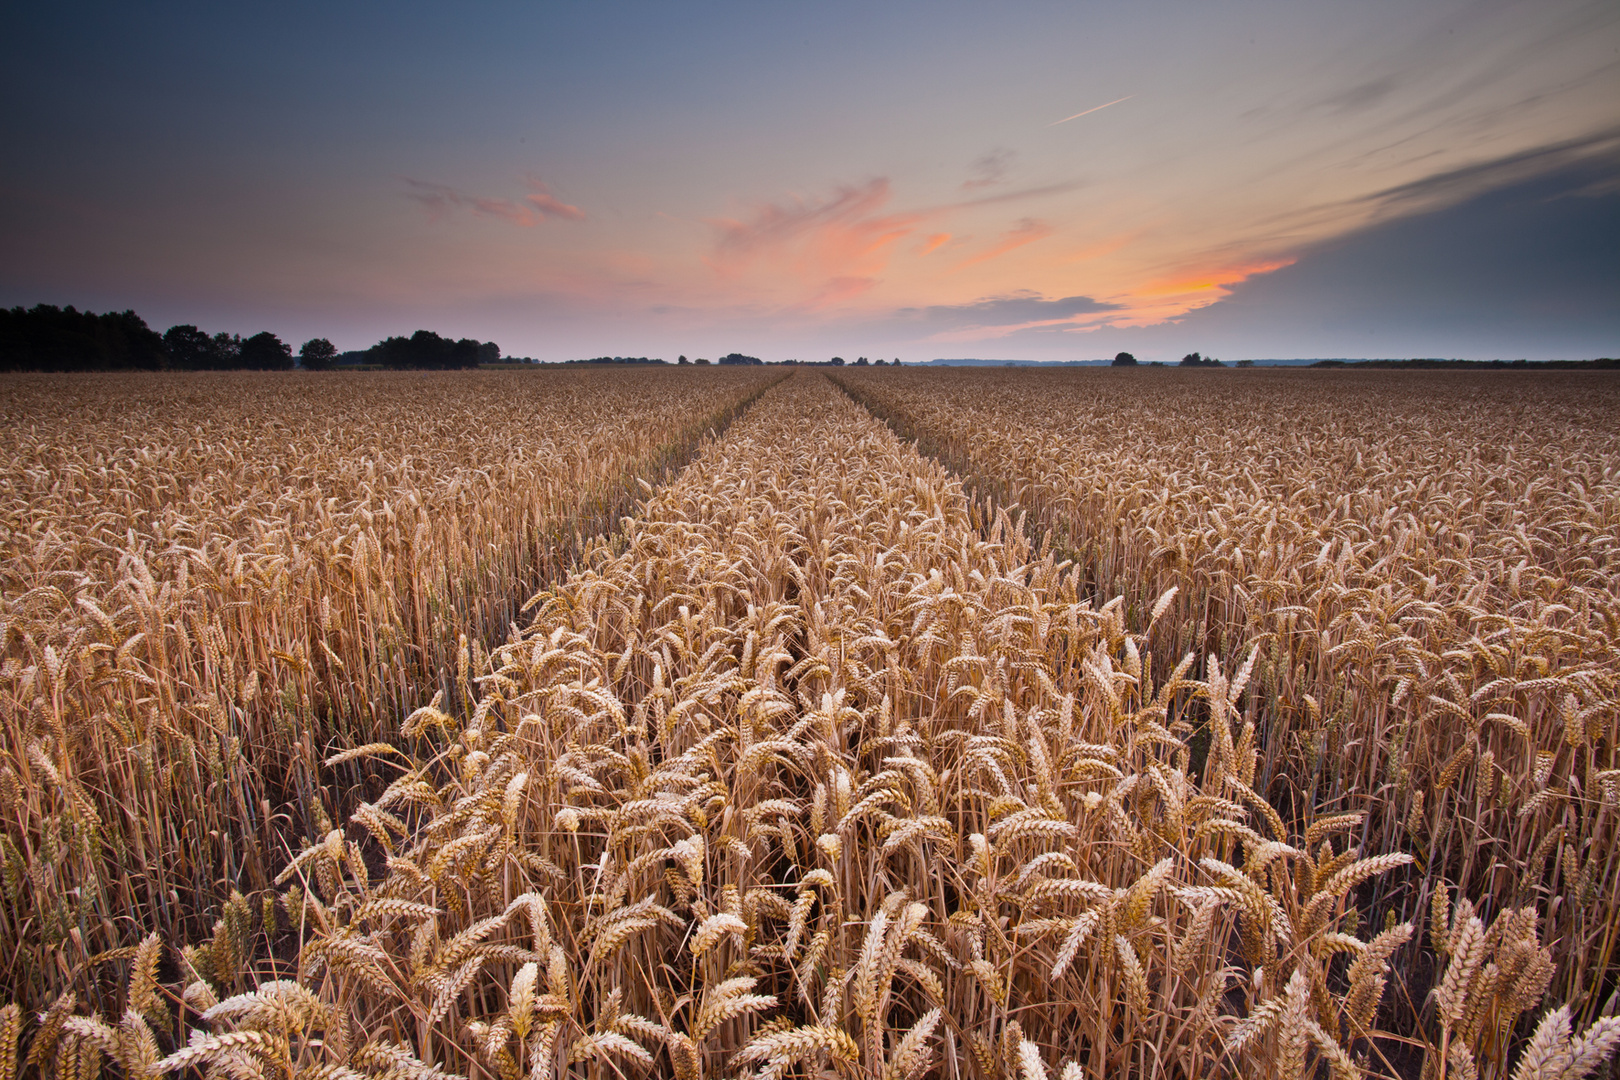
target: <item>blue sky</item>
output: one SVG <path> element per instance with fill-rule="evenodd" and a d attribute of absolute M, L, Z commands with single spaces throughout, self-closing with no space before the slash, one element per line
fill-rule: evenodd
<path fill-rule="evenodd" d="M 750 353 L 772 359 L 831 355 L 1092 358 L 1128 348 L 1140 355 L 1569 357 L 1620 353 L 1620 18 L 1613 3 L 1153 3 L 971 4 L 55 4 L 11 11 L 1 48 L 0 303 L 136 309 L 159 329 L 176 322 L 357 346 L 419 327 L 498 341 L 508 353 L 541 357 Z"/>

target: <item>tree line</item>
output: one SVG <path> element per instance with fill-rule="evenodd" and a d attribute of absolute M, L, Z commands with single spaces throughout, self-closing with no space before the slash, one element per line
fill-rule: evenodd
<path fill-rule="evenodd" d="M 1222 367 L 1226 365 L 1214 357 L 1205 357 L 1196 351 L 1184 356 L 1177 366 L 1184 367 Z M 1141 366 L 1135 356 L 1128 352 L 1120 351 L 1111 362 L 1111 366 L 1118 367 Z M 1252 362 L 1239 361 L 1239 366 L 1252 366 Z M 1164 366 L 1155 361 L 1151 366 Z"/>
<path fill-rule="evenodd" d="M 327 338 L 313 338 L 303 344 L 295 355 L 290 345 L 268 330 L 248 337 L 222 332 L 210 334 L 189 323 L 173 326 L 160 335 L 132 310 L 100 314 L 41 304 L 31 308 L 0 308 L 0 371 L 186 371 L 328 369 L 336 365 L 340 354 Z M 453 340 L 424 329 L 409 336 L 388 337 L 353 357 L 361 363 L 397 370 L 439 370 L 472 368 L 501 359 L 499 345 L 468 338 Z"/>

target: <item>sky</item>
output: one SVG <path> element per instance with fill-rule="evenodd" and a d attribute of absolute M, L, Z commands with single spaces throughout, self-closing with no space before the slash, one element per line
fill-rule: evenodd
<path fill-rule="evenodd" d="M 498 342 L 506 354 L 557 360 L 601 355 L 712 356 L 738 351 L 768 359 L 976 357 L 1084 361 L 1128 350 L 1147 359 L 1425 356 L 1548 359 L 1620 355 L 1620 8 L 1610 0 L 1396 0 L 1049 3 L 359 3 L 88 3 L 8 4 L 0 76 L 0 304 L 136 311 L 159 331 L 175 323 L 359 348 L 419 328 Z"/>

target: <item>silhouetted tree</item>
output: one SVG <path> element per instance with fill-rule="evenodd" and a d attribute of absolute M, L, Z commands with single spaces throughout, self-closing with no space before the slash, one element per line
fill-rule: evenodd
<path fill-rule="evenodd" d="M 239 357 L 241 367 L 251 370 L 290 370 L 294 366 L 291 348 L 272 332 L 266 331 L 252 336 L 241 343 Z"/>
<path fill-rule="evenodd" d="M 678 356 L 677 365 L 690 365 L 690 362 L 684 354 Z"/>
<path fill-rule="evenodd" d="M 240 335 L 219 331 L 212 336 L 212 354 L 215 366 L 213 370 L 228 370 L 240 367 L 240 357 L 243 341 Z"/>
<path fill-rule="evenodd" d="M 717 362 L 721 365 L 760 365 L 764 362 L 759 358 L 734 352 L 721 357 Z"/>
<path fill-rule="evenodd" d="M 169 367 L 180 370 L 214 370 L 217 366 L 214 361 L 214 346 L 212 337 L 195 326 L 188 324 L 180 324 L 170 327 L 163 335 L 163 341 L 168 355 Z"/>
<path fill-rule="evenodd" d="M 845 362 L 843 358 L 838 356 L 831 357 L 830 363 L 834 366 L 844 366 Z"/>
<path fill-rule="evenodd" d="M 1122 351 L 1117 353 L 1110 366 L 1138 366 L 1138 360 L 1129 352 Z"/>
<path fill-rule="evenodd" d="M 430 331 L 418 330 L 410 337 L 389 337 L 366 351 L 369 361 L 394 370 L 475 368 L 478 364 L 480 343 L 472 339 L 450 340 Z"/>
<path fill-rule="evenodd" d="M 241 355 L 243 342 L 240 336 L 222 332 L 210 335 L 189 324 L 181 324 L 170 328 L 163 336 L 170 367 L 177 370 L 202 371 L 215 371 L 236 369 L 243 366 Z"/>
<path fill-rule="evenodd" d="M 0 310 L 0 370 L 86 371 L 91 370 L 157 370 L 165 365 L 166 355 L 161 338 L 133 312 L 97 314 L 41 304 L 29 309 L 18 307 Z"/>
<path fill-rule="evenodd" d="M 324 338 L 315 338 L 305 342 L 301 347 L 299 353 L 300 363 L 304 369 L 312 371 L 329 370 L 333 365 L 337 356 L 337 351 L 331 342 Z"/>

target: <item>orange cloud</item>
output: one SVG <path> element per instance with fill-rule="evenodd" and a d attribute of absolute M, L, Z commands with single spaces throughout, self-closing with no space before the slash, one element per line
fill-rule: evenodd
<path fill-rule="evenodd" d="M 990 248 L 957 264 L 956 269 L 962 269 L 991 260 L 1018 248 L 1053 235 L 1056 231 L 1052 226 L 1031 218 L 1023 218 L 1017 227 L 1004 234 L 1002 240 Z"/>
<path fill-rule="evenodd" d="M 1290 265 L 1296 260 L 1292 256 L 1274 259 L 1258 260 L 1239 264 L 1202 268 L 1149 282 L 1143 287 L 1134 291 L 1134 295 L 1145 298 L 1202 298 L 1202 302 L 1194 303 L 1192 307 L 1200 307 L 1230 295 L 1230 286 L 1240 283 L 1249 277 L 1274 271 Z"/>
<path fill-rule="evenodd" d="M 1295 259 L 1290 256 L 1211 265 L 1179 271 L 1169 276 L 1154 279 L 1111 298 L 1121 309 L 1096 324 L 1119 328 L 1130 328 L 1154 325 L 1174 320 L 1194 310 L 1214 304 L 1230 295 L 1232 287 L 1256 275 L 1268 273 L 1293 264 Z"/>
<path fill-rule="evenodd" d="M 881 214 L 891 195 L 887 178 L 878 178 L 858 187 L 841 187 L 833 197 L 815 202 L 795 197 L 782 204 L 762 204 L 745 220 L 723 218 L 707 220 L 719 235 L 712 253 L 705 261 L 721 275 L 730 278 L 762 268 L 786 274 L 801 289 L 808 289 L 807 301 L 814 306 L 847 299 L 872 287 L 886 266 L 894 245 L 917 230 L 922 214 Z"/>
<path fill-rule="evenodd" d="M 966 343 L 1006 337 L 1030 330 L 1082 334 L 1105 327 L 1134 328 L 1171 322 L 1198 308 L 1205 307 L 1229 295 L 1233 286 L 1250 277 L 1292 265 L 1293 258 L 1270 258 L 1228 263 L 1214 263 L 1174 273 L 1107 297 L 1071 296 L 1049 300 L 1029 289 L 963 304 L 901 310 L 901 314 L 929 322 L 953 323 L 920 339 L 935 343 Z"/>
<path fill-rule="evenodd" d="M 586 213 L 578 207 L 563 202 L 552 195 L 546 185 L 537 178 L 530 176 L 524 179 L 531 192 L 519 201 L 470 195 L 447 185 L 419 181 L 407 178 L 408 196 L 425 208 L 430 220 L 437 221 L 448 217 L 460 209 L 469 209 L 474 217 L 491 217 L 505 220 L 524 227 L 531 227 L 550 218 L 561 218 L 578 221 L 586 220 Z"/>
<path fill-rule="evenodd" d="M 932 234 L 927 237 L 918 252 L 919 257 L 929 255 L 947 243 L 952 239 L 952 234 L 943 232 Z"/>

